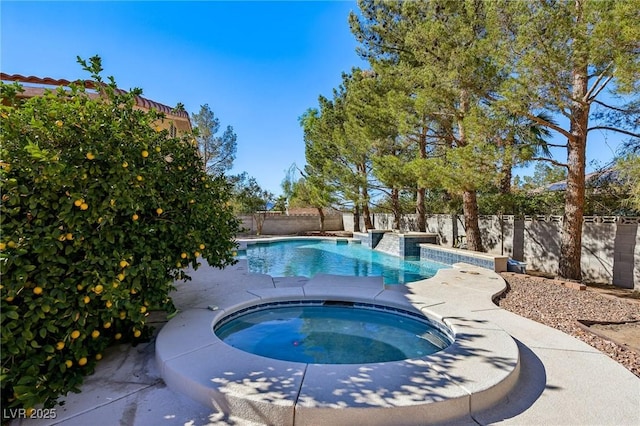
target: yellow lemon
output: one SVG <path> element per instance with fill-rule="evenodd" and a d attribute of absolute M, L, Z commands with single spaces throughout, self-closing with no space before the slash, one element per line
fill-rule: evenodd
<path fill-rule="evenodd" d="M 78 288 L 76 289 L 80 291 L 83 290 L 83 285 L 79 284 L 76 286 Z"/>
<path fill-rule="evenodd" d="M 100 284 L 99 284 L 95 286 L 93 291 L 97 294 L 100 294 L 103 290 L 103 286 Z"/>
<path fill-rule="evenodd" d="M 61 127 L 63 126 L 63 122 L 60 120 L 56 120 L 55 124 L 57 127 Z"/>
<path fill-rule="evenodd" d="M 160 151 L 161 153 L 161 148 L 159 147 L 155 147 L 155 151 L 159 153 Z"/>
<path fill-rule="evenodd" d="M 143 307 L 140 307 L 140 311 L 141 313 L 145 313 L 147 309 L 145 306 L 141 306 Z"/>
<path fill-rule="evenodd" d="M 134 329 L 134 334 L 133 332 L 134 337 L 138 338 L 139 336 L 140 338 L 141 332 L 142 331 L 135 329 Z"/>
<path fill-rule="evenodd" d="M 103 328 L 107 329 L 111 327 L 112 323 L 111 325 L 111 322 L 106 322 L 103 324 Z"/>
<path fill-rule="evenodd" d="M 137 221 L 139 218 L 140 217 L 136 214 L 135 213 L 132 217 L 133 222 L 134 221 Z"/>
<path fill-rule="evenodd" d="M 119 266 L 122 268 L 124 268 L 128 266 L 129 264 L 126 260 L 122 260 L 119 262 Z"/>
<path fill-rule="evenodd" d="M 144 149 L 141 153 L 141 154 L 143 158 L 147 158 L 149 156 L 149 152 L 145 150 Z"/>
<path fill-rule="evenodd" d="M 134 288 L 133 287 L 130 291 L 131 294 L 136 294 L 137 292 L 138 291 Z"/>
<path fill-rule="evenodd" d="M 80 209 L 83 210 L 87 210 L 88 208 L 89 207 L 87 203 L 83 203 L 80 205 Z"/>
<path fill-rule="evenodd" d="M 74 205 L 77 207 L 81 207 L 79 206 L 85 201 L 82 199 L 77 199 L 74 201 Z"/>
<path fill-rule="evenodd" d="M 6 249 L 6 244 L 4 243 L 0 243 L 0 250 L 2 251 Z"/>
<path fill-rule="evenodd" d="M 15 248 L 17 247 L 17 243 L 16 242 L 11 240 L 11 242 L 10 240 L 7 244 L 7 246 L 10 248 Z"/>
<path fill-rule="evenodd" d="M 93 153 L 89 152 L 86 154 L 86 158 L 90 160 L 91 160 L 95 159 L 95 155 Z"/>
<path fill-rule="evenodd" d="M 115 280 L 112 284 L 113 288 L 117 288 L 119 285 L 120 284 L 116 281 Z"/>
<path fill-rule="evenodd" d="M 85 304 L 85 305 L 90 303 L 90 298 L 89 296 L 85 296 L 83 299 L 83 301 Z"/>
<path fill-rule="evenodd" d="M 99 337 L 100 336 L 100 332 L 98 330 L 94 330 L 91 335 L 93 339 L 95 339 Z"/>
<path fill-rule="evenodd" d="M 67 360 L 66 362 L 65 360 L 65 364 L 67 368 L 71 368 L 73 366 L 73 362 L 71 360 Z"/>
<path fill-rule="evenodd" d="M 37 295 L 38 295 L 42 294 L 43 290 L 41 287 L 37 286 L 33 289 L 33 293 Z"/>
<path fill-rule="evenodd" d="M 129 167 L 128 166 L 128 164 L 126 161 L 122 163 L 122 167 L 125 168 Z"/>
<path fill-rule="evenodd" d="M 112 303 L 111 301 L 107 301 L 105 304 L 106 308 L 111 308 L 113 304 Z"/>
<path fill-rule="evenodd" d="M 121 319 L 125 319 L 126 317 L 126 312 L 124 311 L 120 311 L 119 314 L 119 318 Z"/>
<path fill-rule="evenodd" d="M 76 339 L 80 336 L 80 332 L 78 330 L 74 330 L 70 335 L 70 336 L 72 339 Z"/>
<path fill-rule="evenodd" d="M 200 252 L 196 251 L 195 250 L 194 255 L 195 257 L 199 257 L 200 256 Z"/>
<path fill-rule="evenodd" d="M 200 244 L 199 247 L 201 250 L 205 249 L 205 245 L 204 244 Z"/>
<path fill-rule="evenodd" d="M 59 242 L 60 240 L 61 242 L 66 240 L 66 236 L 63 234 L 59 236 L 58 238 Z"/>
<path fill-rule="evenodd" d="M 58 343 L 57 341 L 56 348 L 57 350 L 61 350 L 65 347 L 65 343 L 61 341 L 59 341 Z"/>
<path fill-rule="evenodd" d="M 160 215 L 163 213 L 163 209 L 161 208 L 157 208 L 156 211 L 157 214 Z"/>
<path fill-rule="evenodd" d="M 183 253 L 185 252 L 181 253 L 181 255 L 180 255 L 182 259 L 188 258 L 187 257 L 187 253 Z"/>
<path fill-rule="evenodd" d="M 73 234 L 71 233 L 67 233 L 65 237 L 66 237 L 66 240 L 73 240 Z"/>
<path fill-rule="evenodd" d="M 124 273 L 120 273 L 121 274 L 118 274 L 117 278 L 119 279 L 117 280 L 123 281 L 125 279 L 125 275 Z"/>
<path fill-rule="evenodd" d="M 139 175 L 137 175 L 136 178 L 138 181 L 142 181 L 143 179 L 143 177 Z"/>
<path fill-rule="evenodd" d="M 78 364 L 81 366 L 83 366 L 87 364 L 87 358 L 85 357 L 83 357 L 78 360 Z"/>
<path fill-rule="evenodd" d="M 115 339 L 116 340 L 120 340 L 122 336 L 121 333 L 116 333 L 114 337 Z"/>
<path fill-rule="evenodd" d="M 102 358 L 103 357 L 102 354 L 99 353 L 95 355 L 95 359 L 98 361 L 100 361 Z"/>

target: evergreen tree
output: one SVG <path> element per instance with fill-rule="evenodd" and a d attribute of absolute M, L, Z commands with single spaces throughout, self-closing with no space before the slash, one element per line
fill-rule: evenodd
<path fill-rule="evenodd" d="M 502 46 L 496 46 L 496 51 L 510 52 L 504 58 L 509 76 L 502 91 L 506 106 L 512 113 L 520 115 L 559 134 L 566 139 L 567 158 L 566 165 L 568 172 L 560 257 L 558 274 L 563 278 L 581 280 L 581 250 L 582 226 L 585 203 L 585 177 L 586 149 L 589 131 L 617 131 L 637 137 L 637 133 L 626 130 L 624 125 L 626 112 L 624 105 L 613 106 L 605 102 L 607 91 L 615 95 L 626 95 L 626 99 L 638 93 L 640 66 L 638 47 L 640 36 L 640 0 L 617 1 L 611 0 L 567 0 L 551 2 L 515 2 L 505 1 L 492 3 L 501 12 L 503 29 Z M 557 124 L 536 114 L 542 110 L 564 119 L 562 124 Z M 615 113 L 617 120 L 611 120 L 611 115 L 601 113 L 591 114 L 594 104 Z M 590 117 L 599 121 L 590 127 Z"/>
<path fill-rule="evenodd" d="M 220 175 L 231 169 L 234 161 L 237 148 L 237 136 L 234 132 L 233 127 L 228 126 L 220 136 L 216 135 L 220 129 L 220 122 L 208 105 L 208 103 L 201 106 L 200 112 L 196 114 L 192 114 L 192 120 L 194 127 L 194 134 L 196 134 L 198 145 L 205 169 L 209 174 L 216 175 Z"/>
<path fill-rule="evenodd" d="M 435 118 L 434 133 L 438 135 L 435 150 L 439 157 L 415 160 L 414 170 L 423 186 L 440 186 L 462 195 L 468 245 L 471 250 L 483 251 L 479 229 L 476 192 L 489 182 L 495 180 L 495 163 L 499 154 L 495 146 L 491 144 L 483 126 L 491 116 L 485 111 L 488 100 L 504 77 L 497 62 L 491 58 L 495 48 L 494 33 L 490 16 L 482 1 L 453 2 L 441 1 L 419 2 L 387 2 L 375 0 L 360 0 L 361 16 L 351 14 L 352 30 L 362 45 L 359 51 L 363 56 L 405 78 L 412 86 L 411 96 L 423 112 L 425 107 Z"/>

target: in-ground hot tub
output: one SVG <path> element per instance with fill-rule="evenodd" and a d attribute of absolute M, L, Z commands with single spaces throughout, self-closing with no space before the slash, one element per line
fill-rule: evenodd
<path fill-rule="evenodd" d="M 376 304 L 341 301 L 308 300 L 268 303 L 249 307 L 229 315 L 218 322 L 214 328 L 215 334 L 228 345 L 256 355 L 287 361 L 320 364 L 361 364 L 387 362 L 423 357 L 444 349 L 453 342 L 452 332 L 442 324 L 418 313 Z"/>
<path fill-rule="evenodd" d="M 407 296 L 398 291 L 385 289 L 379 279 L 374 286 L 352 277 L 323 276 L 314 278 L 302 287 L 260 288 L 243 290 L 223 298 L 218 310 L 213 312 L 204 308 L 182 312 L 163 327 L 156 340 L 156 356 L 163 378 L 169 387 L 215 409 L 224 416 L 237 417 L 262 424 L 292 425 L 343 424 L 426 424 L 456 419 L 490 407 L 503 400 L 516 383 L 520 366 L 517 344 L 504 330 L 485 322 L 477 325 L 472 316 L 455 315 L 440 322 L 452 339 L 452 343 L 443 349 L 428 355 L 392 361 L 355 364 L 333 364 L 289 361 L 257 355 L 226 344 L 212 331 L 226 318 L 256 309 L 258 305 L 287 303 L 298 304 L 313 300 L 367 303 L 404 311 L 432 320 L 442 318 L 427 309 L 435 302 L 419 295 Z"/>

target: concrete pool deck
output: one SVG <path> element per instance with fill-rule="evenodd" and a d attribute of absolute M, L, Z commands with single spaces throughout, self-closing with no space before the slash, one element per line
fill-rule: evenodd
<path fill-rule="evenodd" d="M 640 424 L 640 379 L 601 352 L 559 331 L 515 315 L 492 304 L 492 297 L 504 289 L 505 283 L 497 274 L 465 265 L 460 267 L 443 271 L 433 278 L 396 288 L 393 296 L 401 299 L 426 298 L 433 302 L 427 309 L 442 317 L 472 320 L 476 324 L 490 323 L 510 335 L 517 346 L 520 359 L 519 376 L 514 388 L 493 407 L 466 415 L 449 423 L 459 425 L 496 424 L 531 425 L 631 425 Z M 57 407 L 57 420 L 23 420 L 14 424 L 111 425 L 229 425 L 262 424 L 224 415 L 221 411 L 205 406 L 166 386 L 156 361 L 155 341 L 135 347 L 120 345 L 109 349 L 92 376 L 87 378 L 80 394 L 68 394 L 65 406 Z M 233 306 L 243 302 L 249 293 L 258 296 L 267 292 L 296 292 L 310 281 L 305 278 L 280 278 L 248 273 L 245 260 L 222 271 L 204 266 L 191 274 L 193 281 L 178 284 L 174 300 L 183 317 L 207 315 L 212 319 L 216 313 L 208 309 L 209 305 Z M 260 381 L 249 382 L 245 380 L 238 383 L 253 386 L 253 393 L 261 392 Z M 213 364 L 222 360 L 215 355 L 207 361 Z M 398 416 L 392 424 L 403 424 L 403 418 Z M 360 294 L 360 289 L 352 288 L 353 294 Z M 325 293 L 321 288 L 316 288 L 317 293 Z"/>

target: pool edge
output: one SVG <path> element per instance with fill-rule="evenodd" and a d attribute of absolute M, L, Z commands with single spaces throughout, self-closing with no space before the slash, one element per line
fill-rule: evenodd
<path fill-rule="evenodd" d="M 415 400 L 414 395 L 420 391 L 403 391 L 397 399 L 383 399 L 377 404 L 362 404 L 362 396 L 336 404 L 327 398 L 326 389 L 336 392 L 336 383 L 344 383 L 344 378 L 337 376 L 335 365 L 321 366 L 270 360 L 267 364 L 277 373 L 260 375 L 262 383 L 287 383 L 289 393 L 275 397 L 268 388 L 263 392 L 229 381 L 222 383 L 233 371 L 242 371 L 253 366 L 264 366 L 266 358 L 245 353 L 229 347 L 225 348 L 224 366 L 217 362 L 207 369 L 208 378 L 199 377 L 203 373 L 193 368 L 194 357 L 216 358 L 216 351 L 221 349 L 216 342 L 187 353 L 167 358 L 164 350 L 157 351 L 156 356 L 162 375 L 168 386 L 224 413 L 262 423 L 287 424 L 305 424 L 314 424 L 320 419 L 336 424 L 353 423 L 354 419 L 361 418 L 369 424 L 385 424 L 401 415 L 404 424 L 420 424 L 454 420 L 485 409 L 503 400 L 516 383 L 520 366 L 519 352 L 514 340 L 498 326 L 485 326 L 472 330 L 476 339 L 486 338 L 483 359 L 468 354 L 469 347 L 455 347 L 420 359 L 384 363 L 369 380 L 370 386 L 362 386 L 362 395 L 375 395 L 384 377 L 393 377 L 395 371 L 414 371 L 413 378 L 439 385 L 430 390 L 426 385 L 422 390 L 434 396 L 430 399 Z M 448 319 L 454 316 L 443 307 L 455 301 L 451 300 L 439 300 L 431 298 L 425 288 L 457 275 L 468 276 L 455 271 L 421 281 L 425 290 L 403 295 L 397 291 L 383 288 L 368 300 L 374 303 L 421 311 L 435 309 L 432 313 L 434 318 Z M 270 290 L 262 288 L 260 297 L 253 295 L 242 301 L 243 306 L 265 302 L 307 298 L 294 289 L 290 292 L 274 289 L 273 297 L 269 297 Z M 164 328 L 157 337 L 160 347 L 182 347 L 189 344 L 190 333 L 164 333 Z M 206 327 L 213 334 L 212 326 L 215 316 L 223 315 L 219 312 L 199 316 L 207 319 L 190 325 L 197 328 Z M 354 294 L 347 286 L 332 289 L 335 298 Z M 437 366 L 437 358 L 445 355 L 456 361 L 449 367 Z M 486 359 L 502 359 L 501 365 L 488 368 L 480 368 Z M 245 377 L 234 378 L 242 384 L 252 383 L 251 374 L 263 369 L 258 368 Z M 408 384 L 402 381 L 395 384 L 398 389 L 386 389 L 392 394 Z M 237 306 L 219 306 L 222 312 L 234 310 Z M 323 383 L 311 383 L 312 377 L 323 377 Z M 343 371 L 361 367 L 350 364 Z M 454 310 L 470 312 L 466 308 L 458 306 Z M 480 275 L 479 279 L 487 278 L 487 272 Z M 256 389 L 260 388 L 260 383 L 255 383 Z"/>

